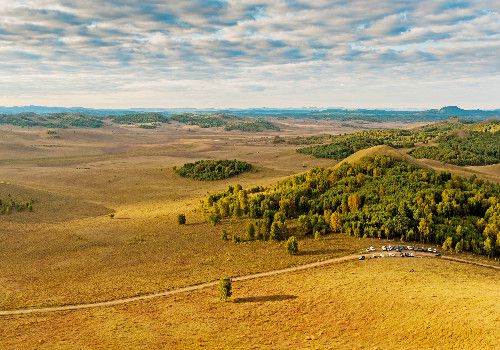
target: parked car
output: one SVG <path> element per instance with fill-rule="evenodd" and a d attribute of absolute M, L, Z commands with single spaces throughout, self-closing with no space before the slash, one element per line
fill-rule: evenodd
<path fill-rule="evenodd" d="M 365 260 L 365 256 L 363 255 L 362 254 L 359 258 L 359 260 Z"/>
<path fill-rule="evenodd" d="M 370 246 L 369 250 L 371 251 L 375 251 L 377 249 L 372 246 Z"/>
<path fill-rule="evenodd" d="M 382 253 L 380 253 L 380 257 L 383 258 L 384 258 L 385 255 Z"/>
<path fill-rule="evenodd" d="M 438 252 L 438 253 L 433 254 L 437 257 L 441 256 L 441 253 Z"/>
<path fill-rule="evenodd" d="M 386 246 L 382 246 L 382 250 L 385 251 L 387 251 L 387 247 Z"/>
<path fill-rule="evenodd" d="M 427 250 L 428 252 L 432 252 L 433 251 L 432 248 L 428 248 Z"/>
<path fill-rule="evenodd" d="M 410 250 L 414 250 L 414 247 L 412 246 L 407 246 L 407 249 Z"/>
<path fill-rule="evenodd" d="M 390 257 L 394 257 L 397 255 L 394 253 L 389 253 L 388 256 Z"/>
<path fill-rule="evenodd" d="M 405 256 L 404 253 L 400 253 L 400 257 L 404 257 Z"/>
<path fill-rule="evenodd" d="M 435 247 L 433 250 L 434 253 L 437 253 L 437 249 Z"/>

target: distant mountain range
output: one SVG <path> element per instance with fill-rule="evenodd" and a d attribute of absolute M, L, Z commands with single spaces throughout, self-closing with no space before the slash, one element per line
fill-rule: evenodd
<path fill-rule="evenodd" d="M 454 106 L 447 106 L 440 109 L 433 109 L 416 111 L 412 110 L 370 109 L 356 109 L 334 108 L 321 109 L 317 108 L 287 108 L 283 109 L 275 108 L 224 109 L 167 108 L 145 108 L 123 109 L 96 109 L 80 107 L 70 107 L 20 106 L 13 107 L 0 107 L 0 114 L 35 113 L 41 115 L 56 113 L 66 113 L 71 114 L 78 113 L 96 116 L 105 116 L 138 113 L 161 113 L 167 115 L 186 113 L 206 114 L 215 113 L 225 113 L 240 117 L 273 117 L 282 118 L 286 117 L 297 118 L 321 118 L 346 120 L 386 121 L 390 120 L 405 121 L 423 121 L 442 120 L 455 117 L 478 120 L 500 117 L 500 109 L 490 110 L 467 110 Z"/>

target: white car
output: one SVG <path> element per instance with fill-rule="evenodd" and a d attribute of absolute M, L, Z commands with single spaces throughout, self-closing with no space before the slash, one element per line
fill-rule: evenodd
<path fill-rule="evenodd" d="M 390 257 L 394 257 L 397 255 L 394 253 L 389 253 L 388 256 Z"/>
<path fill-rule="evenodd" d="M 380 253 L 380 257 L 383 258 L 384 258 L 384 254 L 382 253 Z"/>
<path fill-rule="evenodd" d="M 388 251 L 387 250 L 386 246 L 382 246 L 382 250 L 384 251 Z"/>
<path fill-rule="evenodd" d="M 375 251 L 376 249 L 372 246 L 368 249 L 371 251 Z"/>
<path fill-rule="evenodd" d="M 428 248 L 427 250 L 428 252 L 432 252 L 432 248 Z"/>
<path fill-rule="evenodd" d="M 387 248 L 388 251 L 392 251 L 393 248 L 390 244 Z"/>

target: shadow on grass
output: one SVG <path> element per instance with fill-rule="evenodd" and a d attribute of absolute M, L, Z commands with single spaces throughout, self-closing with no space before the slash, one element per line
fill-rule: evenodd
<path fill-rule="evenodd" d="M 238 298 L 234 299 L 233 303 L 243 303 L 262 302 L 272 302 L 279 301 L 292 300 L 297 298 L 297 296 L 293 295 L 269 295 L 265 296 L 258 296 L 252 297 Z"/>

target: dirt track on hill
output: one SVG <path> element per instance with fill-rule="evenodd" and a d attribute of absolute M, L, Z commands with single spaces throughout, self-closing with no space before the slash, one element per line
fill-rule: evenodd
<path fill-rule="evenodd" d="M 477 262 L 469 260 L 462 259 L 449 256 L 442 256 L 442 258 L 448 260 L 463 263 L 479 266 L 488 268 L 492 268 L 498 270 L 500 270 L 500 266 L 493 265 L 481 263 L 482 262 Z"/>
<path fill-rule="evenodd" d="M 58 312 L 79 310 L 84 309 L 104 307 L 115 306 L 133 302 L 141 301 L 193 291 L 216 286 L 219 281 L 214 281 L 206 283 L 194 285 L 162 292 L 112 300 L 100 302 L 81 304 L 73 304 L 61 306 L 56 306 L 41 308 L 22 309 L 12 310 L 6 310 L 0 311 L 0 316 L 10 316 L 31 314 L 40 313 Z M 236 277 L 231 278 L 233 282 L 243 281 L 303 270 L 341 262 L 349 261 L 358 259 L 359 253 L 347 256 L 329 259 L 312 263 L 259 273 Z M 500 270 L 499 266 L 485 264 L 477 262 L 446 256 L 442 256 L 441 258 L 452 261 L 470 264 L 478 266 Z"/>

